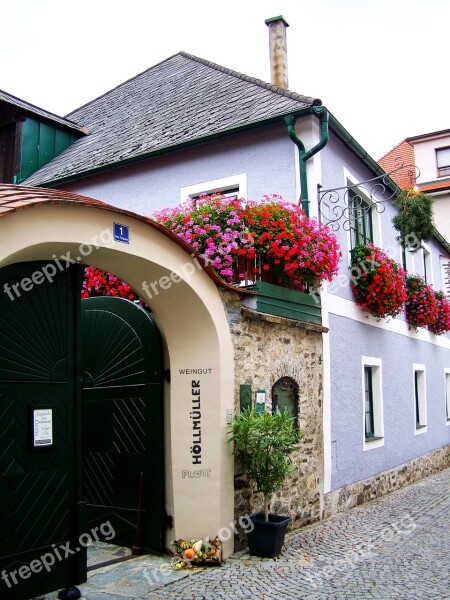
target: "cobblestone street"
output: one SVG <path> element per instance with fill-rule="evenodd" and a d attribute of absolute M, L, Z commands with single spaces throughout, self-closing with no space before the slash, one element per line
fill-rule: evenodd
<path fill-rule="evenodd" d="M 450 469 L 447 470 L 389 495 L 338 515 L 326 521 L 317 523 L 287 535 L 284 549 L 278 560 L 252 558 L 243 552 L 237 553 L 220 567 L 212 567 L 187 574 L 175 573 L 176 579 L 159 565 L 144 557 L 92 572 L 88 583 L 80 587 L 86 600 L 137 600 L 178 599 L 182 600 L 249 599 L 278 599 L 286 598 L 317 600 L 361 599 L 450 600 Z"/>

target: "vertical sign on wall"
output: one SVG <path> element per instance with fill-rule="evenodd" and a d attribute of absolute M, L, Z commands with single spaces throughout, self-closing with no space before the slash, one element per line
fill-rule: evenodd
<path fill-rule="evenodd" d="M 257 390 L 255 396 L 255 413 L 257 414 L 261 414 L 265 412 L 266 394 L 265 390 Z"/>

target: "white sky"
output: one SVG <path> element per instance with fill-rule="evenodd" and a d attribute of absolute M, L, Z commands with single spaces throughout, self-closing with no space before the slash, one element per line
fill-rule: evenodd
<path fill-rule="evenodd" d="M 264 20 L 281 14 L 290 25 L 287 31 L 289 89 L 303 94 L 321 98 L 323 103 L 373 158 L 377 159 L 406 137 L 449 128 L 450 84 L 448 61 L 448 41 L 450 17 L 450 0 L 238 0 L 227 0 L 223 2 L 155 0 L 9 0 L 3 4 L 0 40 L 0 89 L 62 116 L 155 64 L 182 50 L 251 76 L 270 82 L 268 29 Z"/>

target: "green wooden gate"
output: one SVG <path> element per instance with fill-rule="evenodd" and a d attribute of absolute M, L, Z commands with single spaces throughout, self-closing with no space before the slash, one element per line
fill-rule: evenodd
<path fill-rule="evenodd" d="M 86 532 L 85 504 L 81 495 L 80 405 L 77 336 L 79 322 L 81 269 L 73 265 L 61 272 L 54 266 L 48 269 L 48 263 L 34 262 L 13 265 L 0 270 L 0 580 L 0 598 L 7 600 L 24 600 L 43 593 L 86 581 L 86 548 L 79 543 L 80 534 Z M 54 273 L 52 282 L 45 274 Z"/>
<path fill-rule="evenodd" d="M 88 504 L 89 530 L 106 522 L 111 524 L 115 534 L 112 543 L 131 547 L 141 546 L 155 550 L 164 550 L 165 529 L 162 379 L 161 341 L 158 330 L 150 314 L 139 306 L 128 300 L 108 297 L 82 299 L 82 341 L 81 345 L 83 414 L 83 467 L 84 491 Z M 141 526 L 137 532 L 138 520 Z"/>

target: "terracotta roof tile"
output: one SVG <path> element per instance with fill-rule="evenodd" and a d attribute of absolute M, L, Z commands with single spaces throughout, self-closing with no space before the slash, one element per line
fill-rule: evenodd
<path fill-rule="evenodd" d="M 414 186 L 416 177 L 415 165 L 414 148 L 407 140 L 404 140 L 396 146 L 376 162 L 386 171 L 392 174 L 390 176 L 400 188 L 407 189 Z"/>

